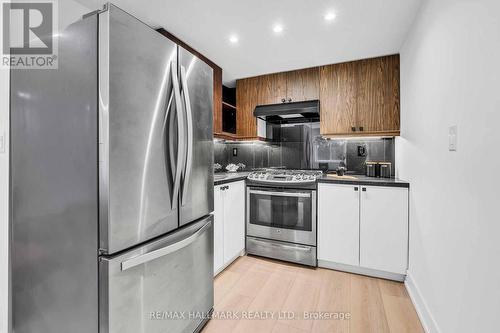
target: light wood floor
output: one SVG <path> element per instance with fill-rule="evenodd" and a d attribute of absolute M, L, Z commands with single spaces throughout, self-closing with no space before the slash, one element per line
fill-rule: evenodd
<path fill-rule="evenodd" d="M 329 332 L 374 333 L 385 333 L 423 332 L 420 322 L 403 284 L 395 282 L 325 269 L 312 269 L 301 266 L 249 256 L 245 256 L 238 259 L 215 278 L 215 311 L 219 316 L 232 317 L 237 319 L 212 319 L 204 329 L 203 333 L 243 332 L 256 333 L 270 332 L 274 333 Z M 349 319 L 312 320 L 303 318 L 303 312 L 328 313 L 332 316 L 342 313 L 350 315 Z M 261 319 L 250 319 L 250 316 L 265 315 L 264 310 L 274 314 L 275 318 Z M 293 313 L 296 317 L 288 320 L 278 317 L 282 311 Z"/>

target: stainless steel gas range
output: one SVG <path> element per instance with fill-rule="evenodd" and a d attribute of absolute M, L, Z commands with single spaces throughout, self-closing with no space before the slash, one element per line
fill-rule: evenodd
<path fill-rule="evenodd" d="M 316 204 L 317 200 L 316 179 L 322 175 L 321 171 L 267 169 L 262 171 L 252 172 L 247 178 L 247 207 L 246 226 L 247 230 L 246 245 L 247 253 L 277 259 L 313 266 L 317 265 L 316 255 L 317 235 L 317 223 Z"/>

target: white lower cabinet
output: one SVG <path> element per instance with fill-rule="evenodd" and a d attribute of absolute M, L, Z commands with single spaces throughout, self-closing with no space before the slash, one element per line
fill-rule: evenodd
<path fill-rule="evenodd" d="M 368 268 L 401 274 L 405 274 L 407 269 L 408 241 L 408 190 L 404 188 L 373 187 L 361 186 L 360 222 L 360 265 Z"/>
<path fill-rule="evenodd" d="M 338 269 L 350 270 L 357 273 L 395 279 L 400 279 L 406 273 L 408 250 L 408 188 L 319 183 L 318 188 L 318 260 L 320 266 Z"/>
<path fill-rule="evenodd" d="M 359 265 L 359 187 L 350 185 L 324 184 L 318 184 L 318 260 L 322 260 L 351 265 Z"/>
<path fill-rule="evenodd" d="M 214 191 L 214 274 L 217 274 L 239 256 L 245 249 L 245 181 L 238 181 L 236 182 L 215 186 Z"/>

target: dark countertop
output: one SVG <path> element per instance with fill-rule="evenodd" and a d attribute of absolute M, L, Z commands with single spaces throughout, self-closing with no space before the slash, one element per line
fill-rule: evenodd
<path fill-rule="evenodd" d="M 407 182 L 402 180 L 391 178 L 379 178 L 369 177 L 362 175 L 348 175 L 341 177 L 337 177 L 333 175 L 323 175 L 322 178 L 318 179 L 318 183 L 330 183 L 345 184 L 356 185 L 377 186 L 396 187 L 409 188 L 410 184 Z M 355 179 L 350 178 L 354 177 Z"/>
<path fill-rule="evenodd" d="M 222 184 L 234 182 L 246 179 L 250 172 L 246 172 L 242 171 L 243 172 L 219 172 L 214 174 L 214 185 L 220 185 Z"/>
<path fill-rule="evenodd" d="M 368 177 L 364 175 L 348 175 L 341 177 L 336 177 L 332 175 L 323 175 L 318 181 L 318 183 L 330 183 L 343 184 L 356 185 L 377 186 L 396 187 L 409 188 L 410 184 L 407 182 L 402 180 L 391 178 L 380 178 Z M 241 172 L 219 172 L 214 174 L 214 185 L 219 185 L 238 181 L 242 180 L 246 180 L 250 172 L 248 171 Z M 352 179 L 353 176 L 356 179 Z"/>

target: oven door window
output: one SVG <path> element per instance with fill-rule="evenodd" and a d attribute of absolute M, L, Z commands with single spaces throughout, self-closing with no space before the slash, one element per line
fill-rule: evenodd
<path fill-rule="evenodd" d="M 272 227 L 276 228 L 306 231 L 312 231 L 312 205 L 311 192 L 275 192 L 256 190 L 250 190 L 249 216 L 251 224 Z"/>

